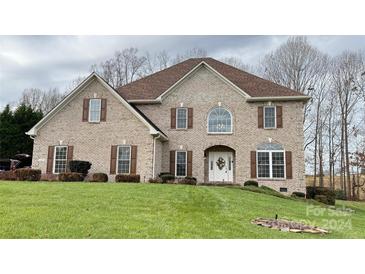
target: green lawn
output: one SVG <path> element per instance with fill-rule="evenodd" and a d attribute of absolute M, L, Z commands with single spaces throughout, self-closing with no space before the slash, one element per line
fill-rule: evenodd
<path fill-rule="evenodd" d="M 331 216 L 333 211 L 327 211 L 321 216 L 313 213 L 312 205 L 306 202 L 280 198 L 268 195 L 247 191 L 237 188 L 178 185 L 94 183 L 58 183 L 0 182 L 0 238 L 365 238 L 365 203 L 355 202 L 337 202 L 356 211 L 349 216 Z M 331 230 L 331 235 L 320 235 L 298 234 L 278 231 L 253 225 L 249 222 L 256 217 L 273 217 L 276 215 L 295 220 L 306 220 Z M 312 210 L 307 214 L 308 207 Z"/>

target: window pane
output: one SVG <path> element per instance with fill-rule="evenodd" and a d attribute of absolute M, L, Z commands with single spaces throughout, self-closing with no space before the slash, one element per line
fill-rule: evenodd
<path fill-rule="evenodd" d="M 284 153 L 282 152 L 272 152 L 272 169 L 273 175 L 272 173 L 273 178 L 284 178 Z"/>
<path fill-rule="evenodd" d="M 177 111 L 177 128 L 187 128 L 187 109 L 185 108 L 178 108 Z"/>
<path fill-rule="evenodd" d="M 266 107 L 264 108 L 265 112 L 265 128 L 274 128 L 275 126 L 275 107 Z"/>
<path fill-rule="evenodd" d="M 128 146 L 121 146 L 119 147 L 118 158 L 118 173 L 129 173 L 130 171 L 130 147 Z"/>
<path fill-rule="evenodd" d="M 269 152 L 259 152 L 257 153 L 258 171 L 258 177 L 261 178 L 269 178 L 270 176 L 270 159 Z"/>
<path fill-rule="evenodd" d="M 232 132 L 232 121 L 231 114 L 225 109 L 221 107 L 217 107 L 210 112 L 208 119 L 208 132 L 212 133 L 231 132 Z"/>
<path fill-rule="evenodd" d="M 89 121 L 92 122 L 99 122 L 100 120 L 101 103 L 101 99 L 90 99 L 89 114 Z"/>
<path fill-rule="evenodd" d="M 176 155 L 176 176 L 186 176 L 186 152 L 182 151 L 178 151 Z"/>
<path fill-rule="evenodd" d="M 54 173 L 59 173 L 64 172 L 66 171 L 67 163 L 67 147 L 65 146 L 59 147 L 61 146 L 56 146 L 55 149 L 55 162 Z"/>

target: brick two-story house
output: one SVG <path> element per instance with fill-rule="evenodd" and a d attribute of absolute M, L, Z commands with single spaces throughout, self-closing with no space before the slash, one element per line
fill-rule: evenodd
<path fill-rule="evenodd" d="M 303 107 L 309 97 L 210 58 L 198 58 L 188 60 L 116 89 L 107 84 L 101 77 L 94 73 L 87 78 L 27 133 L 34 139 L 33 167 L 41 169 L 43 173 L 54 174 L 66 171 L 67 162 L 72 159 L 85 160 L 92 162 L 91 172 L 105 172 L 112 181 L 115 174 L 140 174 L 142 182 L 156 177 L 162 172 L 169 172 L 178 177 L 192 176 L 197 178 L 198 182 L 210 183 L 234 183 L 241 184 L 247 180 L 252 179 L 282 192 L 305 191 L 303 139 Z"/>

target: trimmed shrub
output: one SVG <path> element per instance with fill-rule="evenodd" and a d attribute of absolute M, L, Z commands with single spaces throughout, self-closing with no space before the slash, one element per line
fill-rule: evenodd
<path fill-rule="evenodd" d="M 85 181 L 92 182 L 108 182 L 108 175 L 104 173 L 92 173 L 86 176 Z"/>
<path fill-rule="evenodd" d="M 166 174 L 162 174 L 160 177 L 162 181 L 162 183 L 171 183 L 175 180 L 175 176 L 171 174 L 167 173 Z"/>
<path fill-rule="evenodd" d="M 162 180 L 159 178 L 151 178 L 147 181 L 149 181 L 149 183 L 153 183 L 157 184 L 162 183 Z"/>
<path fill-rule="evenodd" d="M 251 186 L 258 187 L 258 182 L 253 180 L 247 180 L 249 181 L 244 182 L 244 186 Z"/>
<path fill-rule="evenodd" d="M 16 169 L 15 172 L 16 179 L 20 181 L 39 181 L 41 177 L 41 170 L 35 169 L 25 168 L 21 168 L 23 169 Z"/>
<path fill-rule="evenodd" d="M 39 180 L 44 181 L 59 181 L 58 176 L 58 174 L 51 174 L 43 173 L 45 174 L 41 174 L 41 179 Z"/>
<path fill-rule="evenodd" d="M 347 200 L 347 198 L 344 191 L 339 189 L 335 190 L 335 198 L 339 200 Z"/>
<path fill-rule="evenodd" d="M 318 201 L 319 198 L 323 203 L 331 205 L 335 205 L 336 194 L 335 191 L 332 190 L 328 188 L 323 187 L 319 187 L 307 186 L 307 198 L 310 199 L 314 199 Z M 324 199 L 321 197 L 320 197 L 316 199 L 316 196 L 326 196 L 326 199 Z"/>
<path fill-rule="evenodd" d="M 294 197 L 305 198 L 305 193 L 301 192 L 293 192 L 291 196 Z"/>
<path fill-rule="evenodd" d="M 73 160 L 69 162 L 69 167 L 71 172 L 74 173 L 80 173 L 84 175 L 85 176 L 87 175 L 89 170 L 91 167 L 91 163 L 87 161 L 75 160 Z"/>
<path fill-rule="evenodd" d="M 0 180 L 8 180 L 12 181 L 16 180 L 16 176 L 14 171 L 10 170 L 12 171 L 1 171 L 0 174 Z"/>
<path fill-rule="evenodd" d="M 84 175 L 82 173 L 72 172 L 67 172 L 63 173 L 60 173 L 59 176 L 59 181 L 66 182 L 79 182 L 84 180 Z"/>
<path fill-rule="evenodd" d="M 197 181 L 195 177 L 191 177 L 187 176 L 184 178 L 179 180 L 178 183 L 180 184 L 195 185 L 197 184 Z"/>
<path fill-rule="evenodd" d="M 115 182 L 123 182 L 121 183 L 125 182 L 126 183 L 131 182 L 140 183 L 140 175 L 129 175 L 119 174 L 115 176 Z"/>

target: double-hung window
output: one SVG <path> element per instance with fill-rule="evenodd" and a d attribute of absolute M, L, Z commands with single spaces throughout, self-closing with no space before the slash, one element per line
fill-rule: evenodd
<path fill-rule="evenodd" d="M 89 122 L 93 122 L 96 123 L 100 122 L 101 112 L 101 99 L 90 99 L 89 104 Z"/>
<path fill-rule="evenodd" d="M 130 172 L 131 154 L 131 147 L 129 146 L 119 146 L 118 149 L 118 157 L 117 166 L 118 174 L 129 174 Z"/>
<path fill-rule="evenodd" d="M 176 111 L 176 128 L 179 129 L 186 129 L 187 127 L 187 119 L 188 117 L 187 108 L 177 108 Z"/>
<path fill-rule="evenodd" d="M 64 172 L 66 172 L 67 164 L 67 146 L 55 146 L 54 159 L 54 167 L 53 172 L 54 170 L 54 174 L 58 174 Z"/>
<path fill-rule="evenodd" d="M 274 106 L 265 106 L 264 109 L 264 128 L 267 129 L 272 128 L 276 128 L 276 107 Z"/>
<path fill-rule="evenodd" d="M 257 151 L 257 173 L 258 178 L 269 179 L 284 179 L 285 177 L 285 168 L 284 151 Z"/>
<path fill-rule="evenodd" d="M 176 176 L 179 177 L 185 177 L 187 173 L 187 152 L 185 151 L 177 151 L 176 154 Z"/>

